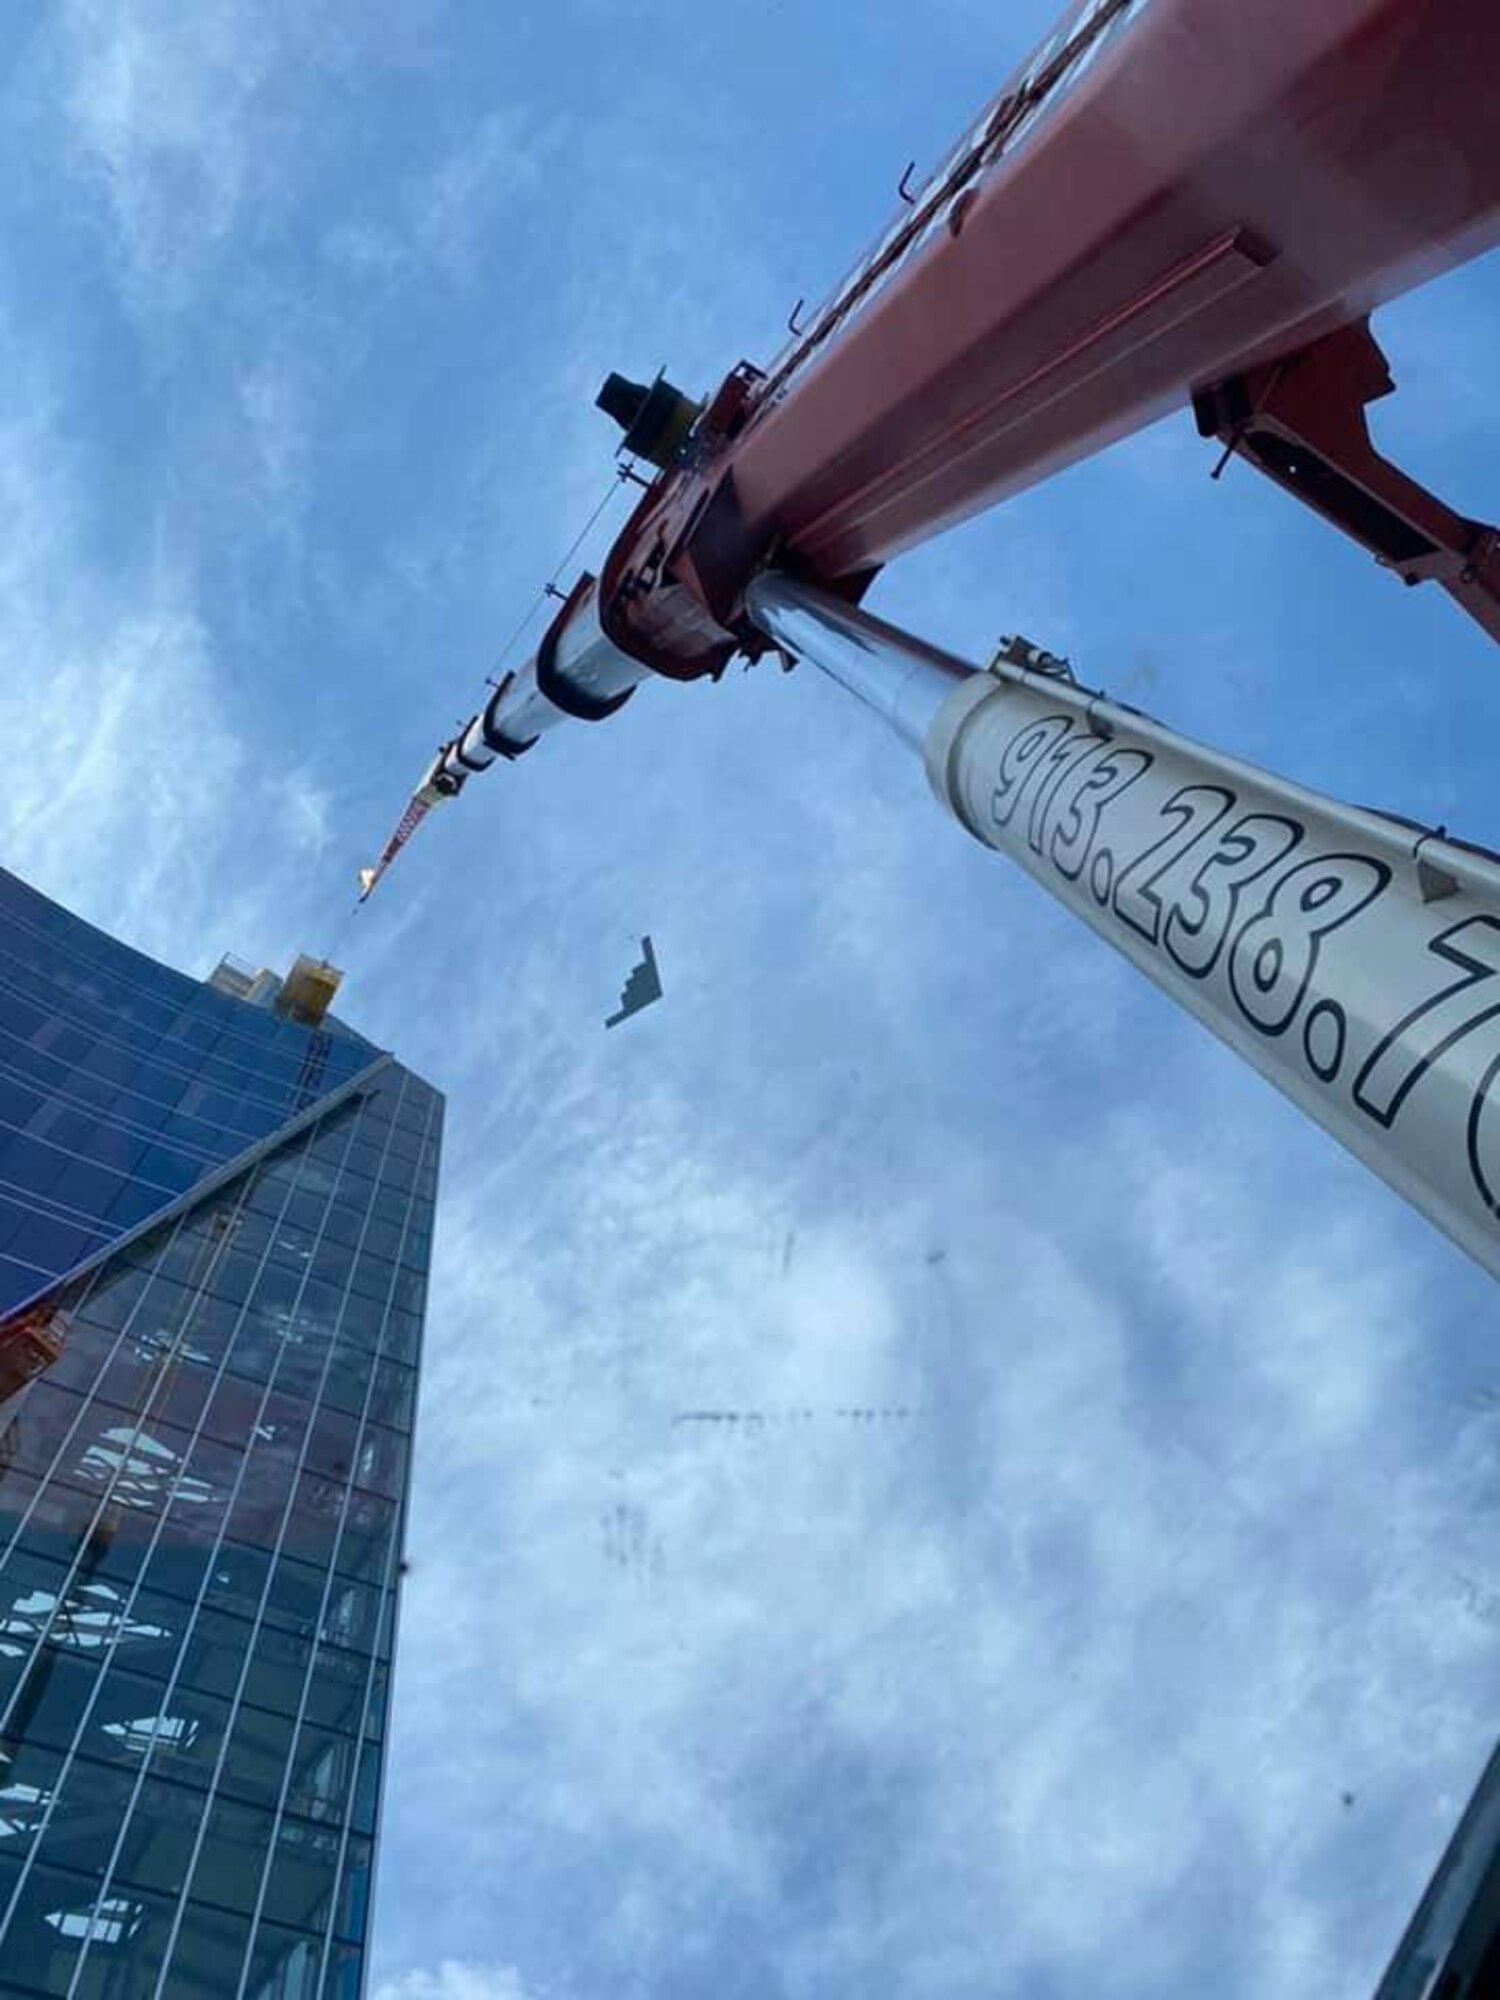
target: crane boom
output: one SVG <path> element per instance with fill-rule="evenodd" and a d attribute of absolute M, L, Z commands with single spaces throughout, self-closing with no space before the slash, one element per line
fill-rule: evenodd
<path fill-rule="evenodd" d="M 1480 0 L 1088 0 L 1011 79 L 922 192 L 766 375 L 741 363 L 710 399 L 683 454 L 643 498 L 603 570 L 603 626 L 621 647 L 673 678 L 716 672 L 752 636 L 743 590 L 768 557 L 856 601 L 880 565 L 924 538 L 1190 402 L 1203 431 L 1312 505 L 1405 579 L 1435 578 L 1500 638 L 1500 543 L 1489 525 L 1460 517 L 1386 463 L 1370 445 L 1363 412 L 1392 382 L 1366 324 L 1372 307 L 1500 242 L 1500 8 Z"/>
<path fill-rule="evenodd" d="M 974 837 L 1018 865 L 1497 1276 L 1500 1263 L 1500 856 L 1384 814 L 1347 806 L 1178 736 L 1149 717 L 1073 683 L 1051 657 L 1014 645 L 984 672 L 796 580 L 766 573 L 750 586 L 749 611 L 773 642 L 820 669 L 879 712 L 921 756 L 937 800 Z"/>
<path fill-rule="evenodd" d="M 857 603 L 881 563 L 917 539 L 1191 398 L 1199 426 L 1361 541 L 1408 582 L 1431 576 L 1500 638 L 1500 537 L 1447 509 L 1374 452 L 1363 413 L 1392 383 L 1366 319 L 1372 305 L 1500 239 L 1500 8 L 1475 0 L 1081 0 L 769 372 L 740 363 L 706 401 L 611 375 L 599 399 L 657 474 L 596 577 L 580 576 L 535 653 L 440 750 L 365 891 L 429 807 L 567 720 L 603 721 L 649 676 L 717 675 L 735 650 L 813 660 L 883 711 L 924 753 L 940 799 L 974 835 L 1012 857 L 1482 1261 L 1499 1271 L 1500 1111 L 1490 1109 L 1500 1015 L 1500 865 L 1494 855 L 1379 813 L 1358 812 L 1207 751 L 1066 682 L 1043 660 L 981 674 L 860 614 Z M 960 673 L 964 684 L 937 716 L 927 706 Z"/>
<path fill-rule="evenodd" d="M 854 602 L 898 551 L 1190 401 L 1201 433 L 1312 507 L 1408 583 L 1432 579 L 1500 639 L 1500 533 L 1447 507 L 1375 451 L 1365 413 L 1394 383 L 1367 321 L 1372 307 L 1500 242 L 1500 6 L 1476 0 L 1077 0 L 768 371 L 741 361 L 705 402 L 612 375 L 598 399 L 658 471 L 595 579 L 580 578 L 535 655 L 438 754 L 376 867 L 360 871 L 365 896 L 429 809 L 497 760 L 517 757 L 559 721 L 611 715 L 650 672 L 681 680 L 720 673 L 737 649 L 758 656 L 766 642 L 746 610 L 745 590 L 770 559 Z"/>

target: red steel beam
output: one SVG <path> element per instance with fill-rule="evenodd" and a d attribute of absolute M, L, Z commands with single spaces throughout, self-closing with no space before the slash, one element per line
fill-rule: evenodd
<path fill-rule="evenodd" d="M 766 554 L 852 596 L 891 556 L 1211 390 L 1299 352 L 1408 288 L 1500 242 L 1500 7 L 1495 0 L 1141 0 L 1014 137 L 967 175 L 902 264 L 771 397 L 752 387 L 720 435 L 705 420 L 693 462 L 655 482 L 616 547 L 601 579 L 605 626 L 618 644 L 677 678 L 719 669 L 745 631 L 744 584 Z"/>

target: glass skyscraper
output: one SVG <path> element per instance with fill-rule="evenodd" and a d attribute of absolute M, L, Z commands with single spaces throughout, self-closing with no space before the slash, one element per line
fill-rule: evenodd
<path fill-rule="evenodd" d="M 304 2000 L 361 1993 L 405 1496 L 443 1108 L 438 1093 L 328 1015 L 285 1003 L 292 985 L 226 970 L 202 984 L 131 951 L 0 871 L 0 1994 L 131 2000 Z"/>

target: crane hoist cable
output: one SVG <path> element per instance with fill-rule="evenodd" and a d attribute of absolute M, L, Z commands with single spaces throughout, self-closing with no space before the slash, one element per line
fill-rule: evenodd
<path fill-rule="evenodd" d="M 566 601 L 567 594 L 561 590 L 558 579 L 579 552 L 619 492 L 634 475 L 629 460 L 622 460 L 604 493 L 555 565 L 546 581 L 500 649 L 484 685 L 503 692 L 515 677 L 503 673 L 504 663 L 540 609 L 551 597 Z M 455 794 L 461 785 L 445 782 L 443 745 L 413 791 L 396 826 L 374 865 L 359 869 L 360 891 L 355 910 L 367 900 L 377 883 L 433 807 Z"/>

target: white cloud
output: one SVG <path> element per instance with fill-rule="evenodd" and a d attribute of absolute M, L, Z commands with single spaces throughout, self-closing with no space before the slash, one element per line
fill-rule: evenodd
<path fill-rule="evenodd" d="M 516 255 L 516 244 L 528 238 L 525 215 L 534 208 L 548 167 L 563 150 L 566 126 L 560 123 L 544 128 L 515 108 L 491 110 L 451 137 L 431 161 L 406 171 L 395 200 L 381 210 L 342 216 L 325 230 L 322 248 L 333 266 L 388 295 L 400 286 L 437 277 L 460 289 L 471 287 L 484 269 L 487 249 L 498 265 L 508 267 Z"/>
<path fill-rule="evenodd" d="M 249 435 L 248 471 L 258 490 L 262 524 L 278 528 L 284 545 L 296 546 L 307 497 L 312 428 L 305 412 L 307 385 L 302 370 L 285 359 L 262 354 L 240 384 L 241 408 Z"/>
<path fill-rule="evenodd" d="M 411 1971 L 397 1978 L 383 1981 L 374 1989 L 374 2000 L 526 2000 L 525 1990 L 515 1968 L 445 1960 L 433 1971 Z"/>
<path fill-rule="evenodd" d="M 73 0 L 56 23 L 58 80 L 80 170 L 89 176 L 113 223 L 127 296 L 157 312 L 186 305 L 232 232 L 244 201 L 265 186 L 252 138 L 258 95 L 278 60 L 279 24 L 272 12 L 237 0 L 208 0 L 187 10 L 144 0 L 121 6 Z"/>
<path fill-rule="evenodd" d="M 407 200 L 410 226 L 419 255 L 437 265 L 450 280 L 465 284 L 473 279 L 484 233 L 494 223 L 496 210 L 534 196 L 542 180 L 545 152 L 557 148 L 541 145 L 528 122 L 515 112 L 490 112 L 458 140 L 435 166 L 409 185 Z"/>
<path fill-rule="evenodd" d="M 10 747 L 7 780 L 0 806 L 0 836 L 6 865 L 85 916 L 169 962 L 201 969 L 221 948 L 291 945 L 283 926 L 305 892 L 297 866 L 328 846 L 328 797 L 310 766 L 281 772 L 250 746 L 253 715 L 223 671 L 188 568 L 163 556 L 105 574 L 89 560 L 98 511 L 84 461 L 67 447 L 57 402 L 44 377 L 13 377 L 13 403 L 0 407 L 0 485 L 10 529 L 0 559 L 0 643 L 7 669 L 0 691 L 0 740 Z"/>
<path fill-rule="evenodd" d="M 1334 1985 L 1349 1972 L 1338 1916 L 1315 1869 L 1326 1844 L 1358 1845 L 1343 1792 L 1375 1790 L 1409 1811 L 1433 1743 L 1461 1767 L 1474 1739 L 1462 1696 L 1418 1750 L 1400 1720 L 1435 1675 L 1477 1693 L 1491 1636 L 1431 1579 L 1447 1506 L 1398 1412 L 1412 1378 L 1412 1296 L 1366 1221 L 1348 1212 L 1330 1232 L 1200 1148 L 1186 1168 L 1175 1113 L 1120 1084 L 1062 1213 L 1005 1174 L 982 1119 L 946 1125 L 908 1095 L 899 1160 L 884 1165 L 869 1147 L 881 1091 L 868 1088 L 841 1136 L 833 1185 L 799 1171 L 795 1137 L 771 1181 L 739 1156 L 758 1110 L 724 1050 L 721 1115 L 680 1094 L 689 1057 L 626 1090 L 597 1062 L 528 1014 L 526 966 L 487 976 L 482 955 L 471 976 L 507 999 L 492 1027 L 525 1061 L 488 1067 L 494 1101 L 469 1096 L 434 1288 L 419 1446 L 421 1464 L 389 1837 L 440 1856 L 447 1834 L 414 1795 L 422 1771 L 479 1867 L 515 1866 L 515 1835 L 483 1800 L 524 1792 L 530 1847 L 607 1878 L 595 1948 L 673 1964 L 702 1905 L 746 1910 L 774 1970 L 769 1990 L 846 1989 L 892 1962 L 915 1995 L 1016 1980 L 1035 1964 L 1098 1971 L 1123 1935 L 1138 1936 L 1139 1991 L 1169 1992 L 1224 1913 L 1214 1852 L 1244 1857 L 1231 1897 L 1275 1943 L 1235 1990 L 1269 1997 L 1290 1965 Z M 797 1424 L 673 1429 L 673 1411 L 704 1404 L 747 1412 L 811 1408 Z M 812 1920 L 794 1885 L 803 1838 L 831 1883 Z M 831 1410 L 858 1404 L 909 1408 L 902 1424 L 841 1427 Z M 849 1040 L 896 1060 L 897 1004 Z M 450 1741 L 462 1689 L 485 1680 L 494 1702 Z M 886 916 L 899 930 L 918 885 L 890 870 Z M 831 884 L 812 863 L 800 889 L 813 932 Z M 1145 1913 L 1168 1903 L 1202 1916 L 1155 1938 Z M 1151 1345 L 1174 1322 L 1187 1346 L 1164 1367 Z M 1253 1162 L 1260 1143 L 1236 1089 L 1233 1117 Z M 1024 1088 L 1013 1117 L 1043 1159 Z M 1154 1302 L 1138 1314 L 1119 1295 L 1135 1277 Z M 944 989 L 948 1021 L 974 970 Z M 1050 1037 L 1050 1063 L 1064 1061 L 1066 1017 Z"/>

